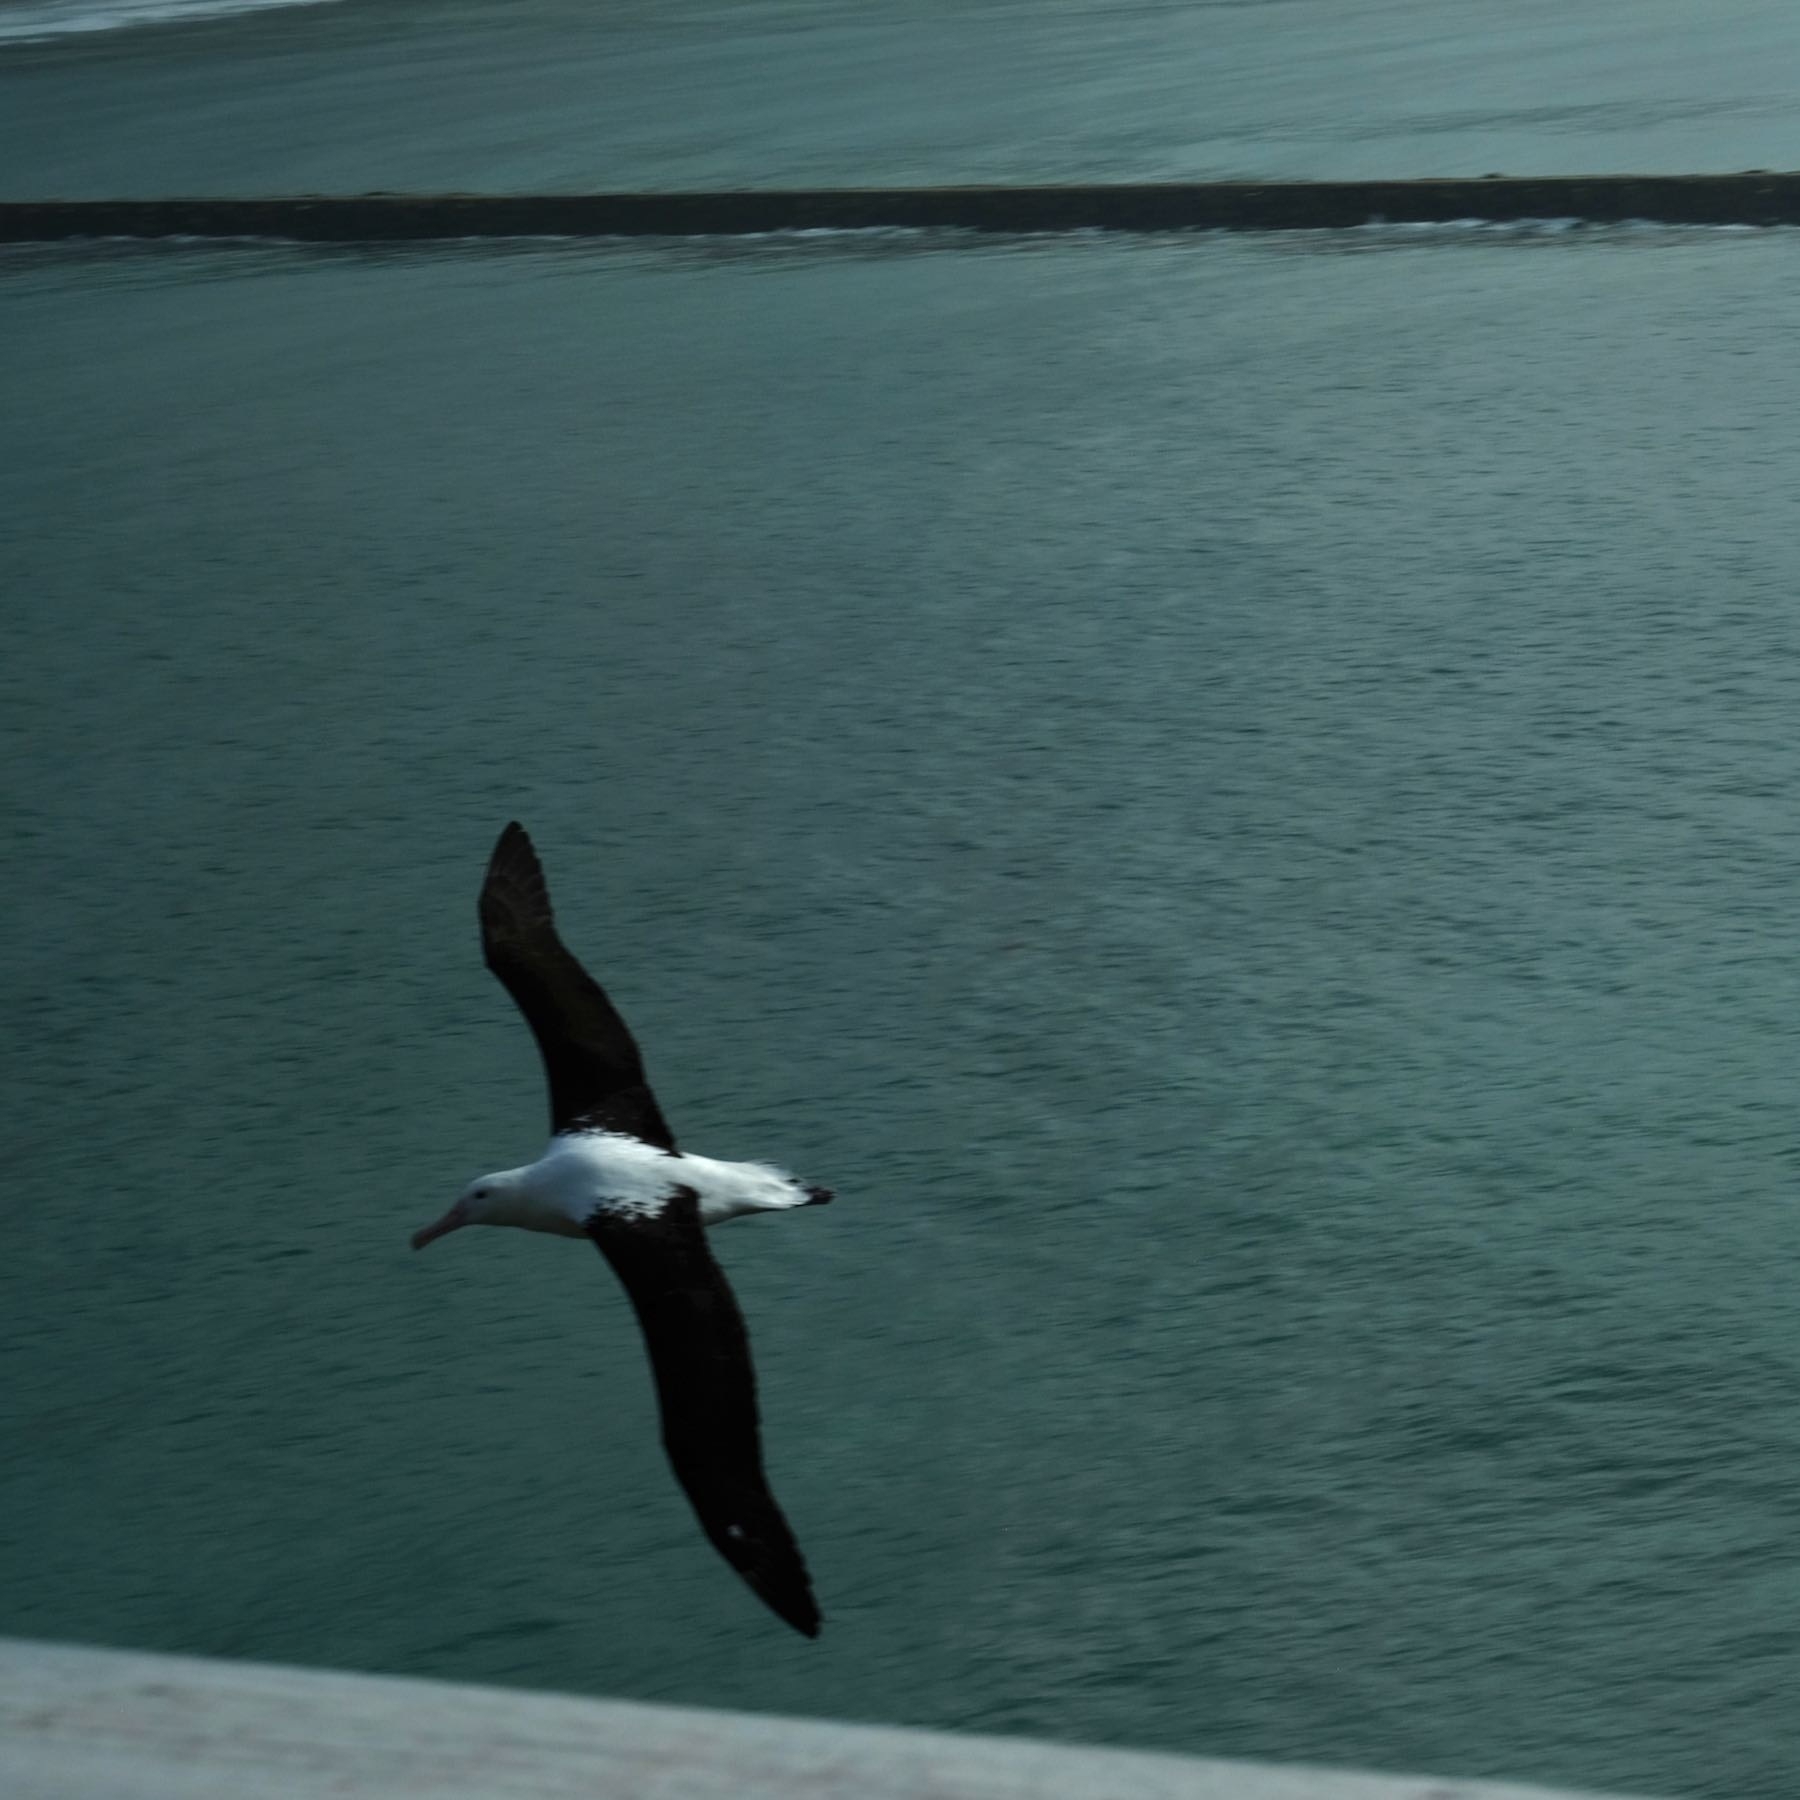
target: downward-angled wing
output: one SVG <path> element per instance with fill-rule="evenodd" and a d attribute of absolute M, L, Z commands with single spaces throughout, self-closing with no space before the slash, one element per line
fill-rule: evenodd
<path fill-rule="evenodd" d="M 683 1188 L 657 1213 L 598 1213 L 587 1228 L 631 1298 L 647 1345 L 660 1404 L 664 1444 L 677 1476 L 711 1542 L 761 1599 L 786 1622 L 810 1638 L 819 1634 L 820 1616 L 800 1549 L 767 1484 L 761 1460 L 759 1420 L 748 1337 L 735 1297 L 707 1245 L 693 1190 Z"/>
<path fill-rule="evenodd" d="M 671 1151 L 676 1145 L 648 1084 L 638 1049 L 626 1025 L 601 988 L 562 943 L 557 933 L 544 874 L 527 832 L 514 821 L 501 834 L 484 878 L 479 907 L 485 961 L 524 1013 L 539 1046 L 548 1079 L 553 1133 L 585 1128 L 621 1131 Z"/>

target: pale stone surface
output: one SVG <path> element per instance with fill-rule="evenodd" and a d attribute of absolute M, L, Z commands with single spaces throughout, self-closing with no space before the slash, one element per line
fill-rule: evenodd
<path fill-rule="evenodd" d="M 1482 1782 L 1330 1772 L 597 1700 L 413 1680 L 174 1657 L 0 1639 L 0 1791 L 10 1800 L 317 1800 L 361 1795 L 396 1800 L 818 1800 L 831 1795 L 871 1800 L 1553 1800 L 1548 1790 Z"/>

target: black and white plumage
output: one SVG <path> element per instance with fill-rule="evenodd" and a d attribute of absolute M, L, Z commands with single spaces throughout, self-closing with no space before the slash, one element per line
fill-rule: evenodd
<path fill-rule="evenodd" d="M 704 1227 L 751 1212 L 784 1210 L 829 1200 L 832 1196 L 767 1165 L 721 1161 L 680 1152 L 651 1089 L 633 1036 L 605 993 L 560 941 L 540 863 L 524 828 L 511 822 L 498 840 L 482 888 L 479 907 L 485 961 L 521 1009 L 539 1045 L 550 1091 L 552 1142 L 537 1163 L 483 1177 L 471 1185 L 441 1219 L 413 1235 L 414 1249 L 467 1224 L 507 1225 L 593 1239 L 627 1291 L 648 1348 L 669 1460 L 709 1539 L 758 1596 L 797 1631 L 816 1637 L 821 1623 L 806 1564 L 763 1474 L 754 1372 L 742 1314 L 704 1235 Z"/>

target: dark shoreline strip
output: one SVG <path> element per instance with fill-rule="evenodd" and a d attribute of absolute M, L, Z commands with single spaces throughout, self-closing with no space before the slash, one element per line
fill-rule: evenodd
<path fill-rule="evenodd" d="M 0 202 L 0 242 L 43 242 L 74 238 L 260 237 L 323 242 L 381 242 L 482 237 L 551 236 L 730 235 L 820 229 L 949 228 L 1012 233 L 1091 229 L 1143 232 L 1190 229 L 1272 230 L 1342 228 L 1372 223 L 1571 218 L 1594 223 L 1639 220 L 1677 224 L 1769 226 L 1800 223 L 1800 173 L 1752 172 L 1726 175 L 1630 176 L 1294 183 L 1227 182 L 1039 187 L 959 187 L 520 196 L 382 194 L 287 198 Z"/>

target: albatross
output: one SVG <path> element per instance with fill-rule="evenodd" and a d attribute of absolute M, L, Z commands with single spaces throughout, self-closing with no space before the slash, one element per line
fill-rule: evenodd
<path fill-rule="evenodd" d="M 651 1089 L 633 1036 L 605 993 L 559 938 L 541 865 L 527 832 L 515 821 L 501 832 L 478 899 L 484 959 L 521 1010 L 538 1044 L 548 1081 L 552 1137 L 538 1161 L 476 1179 L 437 1221 L 412 1235 L 414 1250 L 467 1225 L 505 1225 L 592 1240 L 618 1276 L 638 1316 L 657 1391 L 665 1450 L 708 1539 L 755 1593 L 784 1621 L 810 1638 L 822 1622 L 799 1546 L 767 1483 L 762 1461 L 755 1384 L 747 1333 L 737 1301 L 705 1239 L 705 1227 L 750 1213 L 780 1211 L 828 1202 L 833 1195 L 769 1165 L 716 1160 L 679 1150 Z"/>

